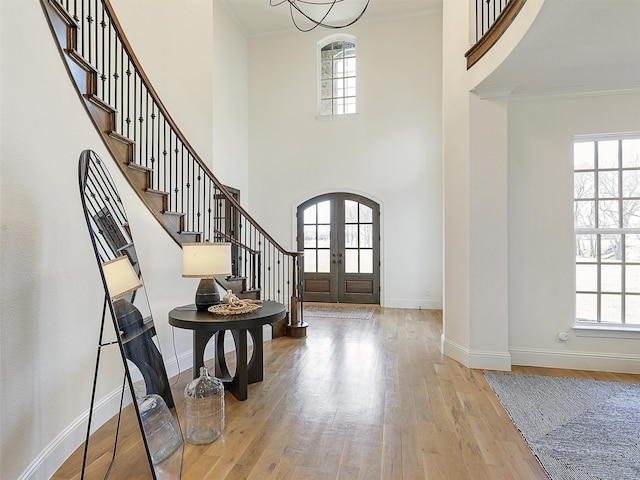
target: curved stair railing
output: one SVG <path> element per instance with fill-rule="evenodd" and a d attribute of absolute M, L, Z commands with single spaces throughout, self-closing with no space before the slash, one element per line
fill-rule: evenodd
<path fill-rule="evenodd" d="M 469 69 L 489 51 L 506 30 L 523 7 L 526 0 L 475 0 L 475 43 L 473 47 L 466 52 L 465 56 L 467 59 L 467 68 Z"/>
<path fill-rule="evenodd" d="M 186 139 L 168 112 L 139 63 L 108 0 L 41 0 L 44 9 L 68 69 L 88 112 L 111 154 L 135 191 L 164 228 L 178 244 L 195 241 L 232 242 L 232 276 L 222 280 L 225 287 L 240 284 L 234 291 L 240 296 L 273 300 L 286 304 L 290 309 L 289 328 L 302 327 L 302 320 L 298 316 L 302 253 L 286 251 L 250 216 L 221 182 L 216 178 Z M 284 334 L 284 326 L 280 326 L 274 335 Z"/>

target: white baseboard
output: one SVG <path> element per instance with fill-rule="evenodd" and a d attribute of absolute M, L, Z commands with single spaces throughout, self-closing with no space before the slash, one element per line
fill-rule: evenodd
<path fill-rule="evenodd" d="M 622 373 L 640 374 L 640 355 L 619 355 L 614 353 L 574 352 L 546 350 L 520 349 L 512 349 L 511 353 L 513 365 L 528 366 L 534 366 L 550 368 L 563 368 L 577 370 L 604 371 Z"/>
<path fill-rule="evenodd" d="M 385 308 L 402 308 L 413 309 L 438 310 L 442 310 L 443 306 L 442 300 L 408 299 L 384 299 L 384 303 L 382 306 Z"/>
<path fill-rule="evenodd" d="M 443 353 L 447 356 L 455 360 L 469 368 L 484 369 L 507 371 L 511 371 L 511 356 L 509 352 L 481 351 L 473 351 L 456 343 L 444 338 L 443 345 Z"/>
<path fill-rule="evenodd" d="M 63 430 L 31 463 L 18 478 L 18 480 L 37 480 L 50 478 L 64 462 L 85 440 L 89 414 L 88 409 Z M 95 403 L 92 421 L 92 431 L 96 430 L 115 415 L 117 414 L 120 404 L 121 389 L 119 387 Z M 193 362 L 192 350 L 177 355 L 162 355 L 165 359 L 167 374 L 170 378 L 179 374 L 181 369 L 183 375 L 191 373 Z M 233 337 L 229 333 L 225 338 L 225 353 L 234 349 Z M 272 339 L 272 330 L 270 325 L 265 325 L 263 329 L 264 341 Z M 213 355 L 213 348 L 209 347 L 205 352 L 205 360 L 210 360 Z M 125 405 L 131 402 L 131 396 L 126 386 L 125 397 Z"/>
<path fill-rule="evenodd" d="M 89 415 L 89 408 L 84 413 L 62 431 L 31 463 L 23 473 L 19 476 L 19 480 L 33 480 L 50 478 L 65 460 L 81 445 L 85 442 Z M 95 406 L 92 421 L 92 431 L 94 431 L 115 415 L 118 411 L 120 404 L 121 388 L 117 388 L 97 402 Z M 125 393 L 125 405 L 131 401 L 131 396 Z"/>

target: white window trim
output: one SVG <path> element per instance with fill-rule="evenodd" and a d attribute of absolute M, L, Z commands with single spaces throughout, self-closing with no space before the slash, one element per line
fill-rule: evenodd
<path fill-rule="evenodd" d="M 317 60 L 317 70 L 316 81 L 317 85 L 316 114 L 316 119 L 321 120 L 333 120 L 357 117 L 359 112 L 358 103 L 358 93 L 356 93 L 356 113 L 342 114 L 320 115 L 321 101 L 322 95 L 321 89 L 322 67 L 322 62 L 321 51 L 324 46 L 337 41 L 346 41 L 354 43 L 356 46 L 356 66 L 358 61 L 358 49 L 355 35 L 341 33 L 343 34 L 333 34 L 323 38 L 317 42 L 316 50 Z M 359 76 L 356 70 L 356 84 L 357 92 L 359 92 Z"/>
<path fill-rule="evenodd" d="M 576 322 L 572 329 L 577 337 L 608 338 L 627 339 L 640 340 L 640 325 L 637 329 L 632 326 L 621 324 L 600 324 L 592 322 Z"/>

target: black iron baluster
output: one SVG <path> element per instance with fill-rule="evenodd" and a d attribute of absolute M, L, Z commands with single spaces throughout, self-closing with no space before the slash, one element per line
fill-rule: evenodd
<path fill-rule="evenodd" d="M 194 207 L 196 210 L 196 231 L 203 231 L 201 224 L 202 209 L 203 207 L 201 201 L 201 188 L 202 170 L 200 166 L 198 166 L 197 171 L 197 176 L 194 177 L 197 181 L 197 188 L 194 188 Z M 196 165 L 194 161 L 194 176 L 195 174 Z"/>
<path fill-rule="evenodd" d="M 106 53 L 105 49 L 106 45 L 106 41 L 105 39 L 106 33 L 106 29 L 105 14 L 104 9 L 101 11 L 102 18 L 100 23 L 102 39 L 100 47 L 101 53 L 101 76 L 100 76 L 102 88 L 101 98 L 106 100 L 107 102 L 110 97 L 106 92 L 106 83 L 107 75 L 105 75 L 106 67 L 106 58 L 105 60 Z"/>
<path fill-rule="evenodd" d="M 169 161 L 170 165 L 173 164 L 171 160 L 174 153 L 175 153 L 176 157 L 176 161 L 174 162 L 176 167 L 176 172 L 175 177 L 170 174 L 169 177 L 170 183 L 169 188 L 173 195 L 172 195 L 173 200 L 171 204 L 171 210 L 178 212 L 178 194 L 177 177 L 178 179 L 177 170 L 177 164 L 178 166 L 177 157 L 177 152 L 174 152 L 173 148 L 173 132 L 171 131 L 169 135 Z M 169 170 L 171 173 L 171 169 L 169 166 Z"/>
<path fill-rule="evenodd" d="M 90 65 L 92 63 L 93 54 L 92 49 L 92 26 L 94 20 L 91 13 L 91 4 L 92 3 L 88 2 L 87 7 L 87 14 L 86 18 L 87 24 L 87 45 L 88 57 L 87 59 Z"/>
<path fill-rule="evenodd" d="M 183 185 L 178 183 L 180 178 L 179 173 L 179 167 L 183 164 L 177 161 L 179 152 L 178 145 L 178 141 L 177 136 L 175 137 L 176 145 L 174 152 L 176 156 L 175 169 L 175 181 L 176 203 L 176 210 L 181 212 L 186 213 L 184 210 L 180 209 L 183 206 L 180 200 L 179 194 L 182 195 Z M 185 215 L 184 219 L 185 221 L 185 230 L 189 231 L 188 227 L 188 223 Z"/>
<path fill-rule="evenodd" d="M 147 145 L 145 143 L 146 139 L 144 136 L 143 127 L 145 127 L 145 118 L 143 114 L 144 104 L 144 84 L 141 77 L 138 73 L 138 77 L 140 80 L 140 92 L 136 99 L 139 100 L 139 115 L 137 116 L 137 120 L 139 131 L 139 136 L 136 143 L 138 146 L 138 151 L 139 157 L 138 164 L 148 167 L 148 159 L 146 153 L 146 149 Z"/>
<path fill-rule="evenodd" d="M 73 9 L 73 15 L 79 25 L 77 51 L 93 66 L 100 76 L 100 86 L 95 93 L 115 110 L 116 120 L 115 130 L 136 144 L 131 161 L 151 169 L 151 188 L 169 193 L 169 209 L 184 213 L 184 230 L 202 233 L 202 238 L 211 241 L 228 241 L 232 243 L 234 274 L 246 276 L 250 288 L 264 289 L 263 298 L 284 301 L 287 295 L 295 292 L 290 269 L 299 262 L 270 239 L 243 211 L 217 182 L 208 175 L 207 169 L 185 143 L 180 134 L 174 130 L 166 113 L 154 97 L 148 84 L 128 52 L 103 0 L 84 0 L 79 6 L 76 0 L 57 0 L 60 4 Z M 477 17 L 481 17 L 476 26 L 476 37 L 483 31 L 486 8 L 486 23 L 489 28 L 508 0 L 476 0 L 484 3 L 476 6 Z"/>
<path fill-rule="evenodd" d="M 130 109 L 131 101 L 131 60 L 127 54 L 127 68 L 126 72 L 127 78 L 127 96 L 126 100 L 127 116 L 125 121 L 126 125 L 126 137 L 131 139 L 130 125 L 131 123 L 131 113 Z M 124 49 L 124 43 L 123 46 Z"/>
<path fill-rule="evenodd" d="M 497 16 L 496 14 L 497 0 L 492 0 L 493 6 L 493 17 L 492 15 L 491 23 L 495 22 Z"/>
<path fill-rule="evenodd" d="M 156 158 L 159 151 L 159 145 L 156 145 L 156 123 L 155 102 L 152 101 L 151 110 L 151 157 L 150 162 L 154 173 L 153 176 L 153 188 L 157 190 L 161 190 L 159 182 L 159 174 L 156 173 Z M 149 96 L 149 93 L 146 94 Z"/>
<path fill-rule="evenodd" d="M 167 125 L 166 118 L 162 114 L 163 134 L 163 153 L 162 151 L 163 159 L 163 191 L 170 192 L 170 191 L 167 185 L 167 157 L 168 153 L 167 148 Z"/>
<path fill-rule="evenodd" d="M 186 201 L 185 212 L 190 212 L 189 206 L 190 204 L 189 202 L 190 198 L 189 198 L 191 190 L 190 189 L 191 185 L 190 180 L 190 163 L 186 162 L 187 173 L 186 176 L 186 184 L 183 177 L 183 184 L 186 189 L 185 193 Z M 191 213 L 191 215 L 189 215 L 190 231 L 195 231 L 193 218 Z M 181 145 L 183 152 L 183 164 L 185 164 L 184 159 L 184 144 Z M 187 160 L 189 156 L 187 153 Z"/>

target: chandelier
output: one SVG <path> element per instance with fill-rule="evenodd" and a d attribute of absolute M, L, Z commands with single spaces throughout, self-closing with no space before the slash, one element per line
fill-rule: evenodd
<path fill-rule="evenodd" d="M 335 23 L 329 20 L 334 7 L 345 0 L 270 0 L 270 6 L 278 6 L 288 2 L 291 18 L 293 23 L 297 29 L 303 32 L 308 32 L 319 26 L 331 29 L 337 29 L 347 27 L 352 25 L 360 19 L 368 7 L 370 0 L 367 0 L 362 9 L 356 16 L 349 20 L 345 20 Z"/>

